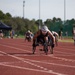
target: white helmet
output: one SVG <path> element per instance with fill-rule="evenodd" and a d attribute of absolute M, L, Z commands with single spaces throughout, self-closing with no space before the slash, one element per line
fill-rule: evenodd
<path fill-rule="evenodd" d="M 30 32 L 30 30 L 27 31 Z"/>
<path fill-rule="evenodd" d="M 44 25 L 44 27 L 43 25 L 41 29 L 43 32 L 47 32 L 48 31 L 48 27 Z"/>
<path fill-rule="evenodd" d="M 52 35 L 53 34 L 56 32 L 52 31 Z"/>

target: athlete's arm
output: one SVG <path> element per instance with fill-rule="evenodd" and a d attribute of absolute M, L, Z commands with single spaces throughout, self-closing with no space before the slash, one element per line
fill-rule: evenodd
<path fill-rule="evenodd" d="M 55 38 L 51 32 L 52 31 L 48 31 L 48 34 L 51 38 L 52 36 L 53 44 L 55 44 Z"/>

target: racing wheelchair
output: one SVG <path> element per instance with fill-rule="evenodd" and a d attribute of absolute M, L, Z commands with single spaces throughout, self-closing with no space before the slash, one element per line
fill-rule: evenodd
<path fill-rule="evenodd" d="M 31 36 L 26 36 L 25 39 L 26 40 L 29 42 L 31 41 Z"/>
<path fill-rule="evenodd" d="M 53 54 L 53 50 L 54 46 L 52 39 L 49 37 L 48 36 L 48 41 L 44 41 L 43 39 L 39 39 L 39 42 L 38 39 L 36 39 L 35 44 L 32 45 L 33 47 L 32 51 L 34 55 L 36 48 L 37 45 L 38 47 L 40 43 L 44 48 L 44 50 L 43 50 L 47 56 L 48 52 L 49 49 L 50 51 L 50 53 Z"/>

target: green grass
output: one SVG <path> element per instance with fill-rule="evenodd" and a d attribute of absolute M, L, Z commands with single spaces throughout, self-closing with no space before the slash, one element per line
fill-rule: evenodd
<path fill-rule="evenodd" d="M 18 38 L 24 38 L 24 36 L 23 35 L 19 35 Z"/>
<path fill-rule="evenodd" d="M 62 42 L 69 42 L 73 43 L 75 41 L 72 39 L 64 39 L 60 40 L 60 39 L 57 41 Z"/>
<path fill-rule="evenodd" d="M 62 41 L 61 39 L 58 39 L 59 42 L 70 42 L 73 43 L 75 41 L 72 39 L 72 37 L 63 37 Z M 24 35 L 19 35 L 17 38 L 25 38 L 25 36 Z M 16 37 L 15 37 L 16 38 Z"/>

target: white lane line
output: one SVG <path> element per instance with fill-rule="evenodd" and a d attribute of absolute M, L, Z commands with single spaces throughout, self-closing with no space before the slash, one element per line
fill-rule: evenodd
<path fill-rule="evenodd" d="M 28 52 L 32 52 L 24 49 L 22 49 L 15 47 L 6 45 L 0 44 L 1 45 L 6 47 L 13 48 L 18 50 Z"/>
<path fill-rule="evenodd" d="M 60 48 L 58 49 L 64 49 L 71 51 L 75 51 L 73 47 L 73 49 L 68 48 L 68 50 L 66 47 L 64 48 L 61 46 L 62 47 L 58 46 L 56 49 Z M 17 47 L 19 45 L 20 46 L 24 46 L 24 48 L 26 44 L 27 45 L 26 43 L 22 44 L 18 44 L 18 45 L 17 44 L 7 43 L 4 42 L 4 44 L 6 44 L 17 45 Z M 27 46 L 25 47 L 27 47 L 31 46 L 31 44 Z"/>
<path fill-rule="evenodd" d="M 2 53 L 14 58 L 26 63 L 39 68 L 45 70 L 43 71 L 47 71 L 53 74 L 60 75 L 60 74 L 61 73 L 54 72 L 53 70 L 49 70 L 46 68 L 41 66 L 28 61 L 26 60 L 25 62 L 24 58 L 17 57 L 13 55 L 7 54 L 6 52 L 0 51 Z M 65 74 L 61 74 L 62 75 L 63 75 Z"/>
<path fill-rule="evenodd" d="M 75 55 L 75 54 L 71 53 L 68 53 L 59 51 L 55 51 L 56 53 L 60 53 L 68 55 L 73 55 L 71 56 Z M 6 43 L 8 44 L 15 45 L 17 44 Z M 31 51 L 24 50 L 24 51 L 29 52 Z M 27 46 L 25 47 L 32 48 L 29 46 Z M 24 46 L 26 45 L 20 45 L 20 46 Z M 63 48 L 58 47 L 61 49 Z M 9 46 L 9 47 L 13 48 L 10 46 Z M 17 47 L 12 47 L 15 48 Z M 7 46 L 9 45 L 5 45 Z M 65 49 L 64 47 L 63 49 Z M 67 48 L 66 50 L 68 50 Z M 37 53 L 36 51 L 35 53 Z M 22 50 L 23 52 L 23 49 Z M 72 50 L 71 49 L 71 51 L 72 51 Z M 74 50 L 73 49 L 73 51 L 74 51 Z M 19 46 L 19 45 L 18 45 L 18 46 Z"/>
<path fill-rule="evenodd" d="M 71 53 L 63 52 L 59 51 L 55 51 L 56 53 L 60 53 L 68 55 L 75 55 L 75 54 Z"/>
<path fill-rule="evenodd" d="M 15 61 L 17 62 L 13 61 L 15 62 L 0 62 L 0 63 L 5 64 L 11 64 L 22 63 L 21 61 Z"/>
<path fill-rule="evenodd" d="M 59 46 L 55 49 L 64 49 L 65 50 L 66 49 L 68 51 L 74 51 L 75 52 L 75 50 L 74 50 L 75 48 L 71 48 L 61 46 L 60 48 Z"/>
<path fill-rule="evenodd" d="M 68 61 L 75 62 L 75 60 L 63 58 L 58 57 L 54 56 L 54 57 L 50 55 L 47 55 L 53 58 L 58 59 L 65 61 Z M 9 45 L 4 45 L 0 44 L 0 45 L 5 46 L 11 48 L 12 48 L 23 51 L 30 52 L 32 51 L 29 51 L 22 49 L 14 47 L 8 46 Z"/>
<path fill-rule="evenodd" d="M 30 62 L 23 60 L 23 58 L 12 55 L 6 53 L 2 51 L 0 51 L 2 53 L 14 58 L 26 63 L 34 66 L 44 70 L 46 70 L 48 69 L 43 67 Z"/>
<path fill-rule="evenodd" d="M 69 55 L 73 55 L 71 56 L 75 55 L 75 54 L 71 53 L 68 53 L 60 51 L 55 51 L 55 52 L 64 54 Z M 6 43 L 8 44 L 15 45 L 17 44 Z M 65 49 L 71 51 L 73 51 L 75 50 Z M 66 48 L 60 48 L 59 46 L 59 49 L 64 49 Z M 32 47 L 26 46 L 28 48 L 30 48 Z M 19 45 L 21 46 L 25 46 L 26 45 Z M 18 44 L 17 46 L 19 46 Z M 35 53 L 37 53 L 36 51 Z M 4 42 L 4 44 L 5 44 L 5 43 Z M 8 46 L 9 45 L 7 45 L 7 46 Z"/>
<path fill-rule="evenodd" d="M 42 53 L 38 54 L 20 54 L 16 53 L 18 54 L 13 53 L 9 53 L 10 55 L 19 56 L 31 56 L 29 57 L 38 56 L 36 57 L 41 56 L 48 56 L 44 54 L 45 53 L 40 54 Z M 75 56 L 75 55 L 71 55 L 59 54 L 54 55 L 57 56 L 69 56 L 70 57 L 71 56 Z M 0 56 L 6 56 L 4 54 L 0 54 Z M 52 55 L 50 54 L 47 55 L 50 56 Z"/>
<path fill-rule="evenodd" d="M 75 62 L 75 60 L 63 58 L 58 57 L 54 56 L 54 57 L 50 55 L 46 55 L 51 57 L 57 59 L 59 59 L 64 61 L 68 61 Z M 29 52 L 31 52 L 23 49 L 22 49 L 14 47 L 8 46 L 9 45 L 4 45 L 0 44 L 0 45 L 5 46 L 11 48 L 12 48 L 23 51 Z"/>
<path fill-rule="evenodd" d="M 75 60 L 63 58 L 61 57 L 52 56 L 48 55 L 49 57 L 62 60 L 63 61 L 75 62 Z"/>
<path fill-rule="evenodd" d="M 34 69 L 28 68 L 17 66 L 12 65 L 8 65 L 0 63 L 0 65 L 4 66 L 9 67 L 20 69 L 26 70 L 35 71 L 39 72 L 52 74 L 59 75 L 66 75 L 68 74 L 63 74 L 55 72 L 54 72 L 51 70 L 46 71 L 42 70 Z"/>
<path fill-rule="evenodd" d="M 33 62 L 45 64 L 49 65 L 53 65 L 65 67 L 71 68 L 75 68 L 74 64 L 73 66 L 69 65 L 58 64 L 56 63 L 51 63 L 44 61 L 39 61 L 35 60 L 27 59 L 22 58 L 24 61 Z M 17 61 L 19 62 L 0 62 L 6 64 L 10 64 L 21 63 L 21 61 Z"/>
<path fill-rule="evenodd" d="M 35 62 L 47 64 L 60 66 L 72 68 L 75 68 L 75 66 L 67 65 L 58 64 L 54 63 L 44 62 L 46 61 L 40 61 L 28 59 L 23 59 L 25 60 L 33 62 Z"/>
<path fill-rule="evenodd" d="M 6 45 L 0 44 L 1 45 L 6 47 L 13 48 L 18 50 L 28 52 L 32 52 L 24 49 L 21 49 L 19 48 Z M 55 52 L 64 54 L 69 55 L 73 55 L 71 56 L 75 55 L 75 54 L 71 53 L 68 53 L 59 51 L 55 51 Z M 36 51 L 35 53 L 37 53 Z M 29 48 L 29 47 L 28 46 L 28 48 Z M 31 48 L 31 47 L 30 46 L 30 48 Z"/>

